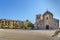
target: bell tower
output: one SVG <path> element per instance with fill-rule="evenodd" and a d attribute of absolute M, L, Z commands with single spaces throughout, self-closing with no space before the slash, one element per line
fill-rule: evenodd
<path fill-rule="evenodd" d="M 36 15 L 36 22 L 39 22 L 41 19 L 41 14 L 37 14 L 39 15 Z"/>
<path fill-rule="evenodd" d="M 41 14 L 37 14 L 36 16 L 36 20 L 40 19 L 41 21 Z"/>
<path fill-rule="evenodd" d="M 41 14 L 37 14 L 36 17 L 35 27 L 39 27 L 38 26 L 40 23 L 41 18 Z"/>

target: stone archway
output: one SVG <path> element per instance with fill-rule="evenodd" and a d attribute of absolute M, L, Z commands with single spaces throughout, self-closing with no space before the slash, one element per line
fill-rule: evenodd
<path fill-rule="evenodd" d="M 49 25 L 46 25 L 46 29 L 49 30 Z"/>

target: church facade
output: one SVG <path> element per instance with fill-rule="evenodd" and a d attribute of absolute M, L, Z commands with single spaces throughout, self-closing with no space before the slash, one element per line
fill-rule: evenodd
<path fill-rule="evenodd" d="M 35 28 L 39 27 L 39 29 L 49 29 L 47 30 L 52 29 L 58 29 L 59 27 L 59 20 L 55 18 L 54 18 L 52 13 L 48 11 L 46 11 L 43 15 L 39 14 L 36 15 L 36 21 L 34 25 Z"/>

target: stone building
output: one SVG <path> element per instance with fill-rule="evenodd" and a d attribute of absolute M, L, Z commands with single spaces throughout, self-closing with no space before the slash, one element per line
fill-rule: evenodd
<path fill-rule="evenodd" d="M 52 13 L 48 11 L 47 11 L 42 15 L 40 14 L 36 15 L 36 21 L 34 25 L 35 28 L 39 27 L 39 29 L 55 29 L 59 28 L 59 20 L 54 18 Z"/>
<path fill-rule="evenodd" d="M 7 19 L 0 19 L 0 28 L 15 28 L 16 26 L 17 28 L 21 28 L 22 25 L 23 24 L 23 21 L 19 21 L 19 20 L 7 20 Z M 17 27 L 18 26 L 18 27 Z"/>

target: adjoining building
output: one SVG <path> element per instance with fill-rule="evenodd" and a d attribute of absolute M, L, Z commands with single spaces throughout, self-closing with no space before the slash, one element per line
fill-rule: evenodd
<path fill-rule="evenodd" d="M 23 23 L 23 21 L 15 20 L 10 20 L 4 19 L 0 19 L 0 28 L 21 28 L 21 27 Z"/>
<path fill-rule="evenodd" d="M 48 11 L 47 11 L 42 15 L 40 14 L 36 15 L 36 21 L 34 25 L 35 28 L 39 27 L 39 29 L 58 29 L 59 27 L 59 20 L 55 18 L 54 18 L 52 13 Z"/>

